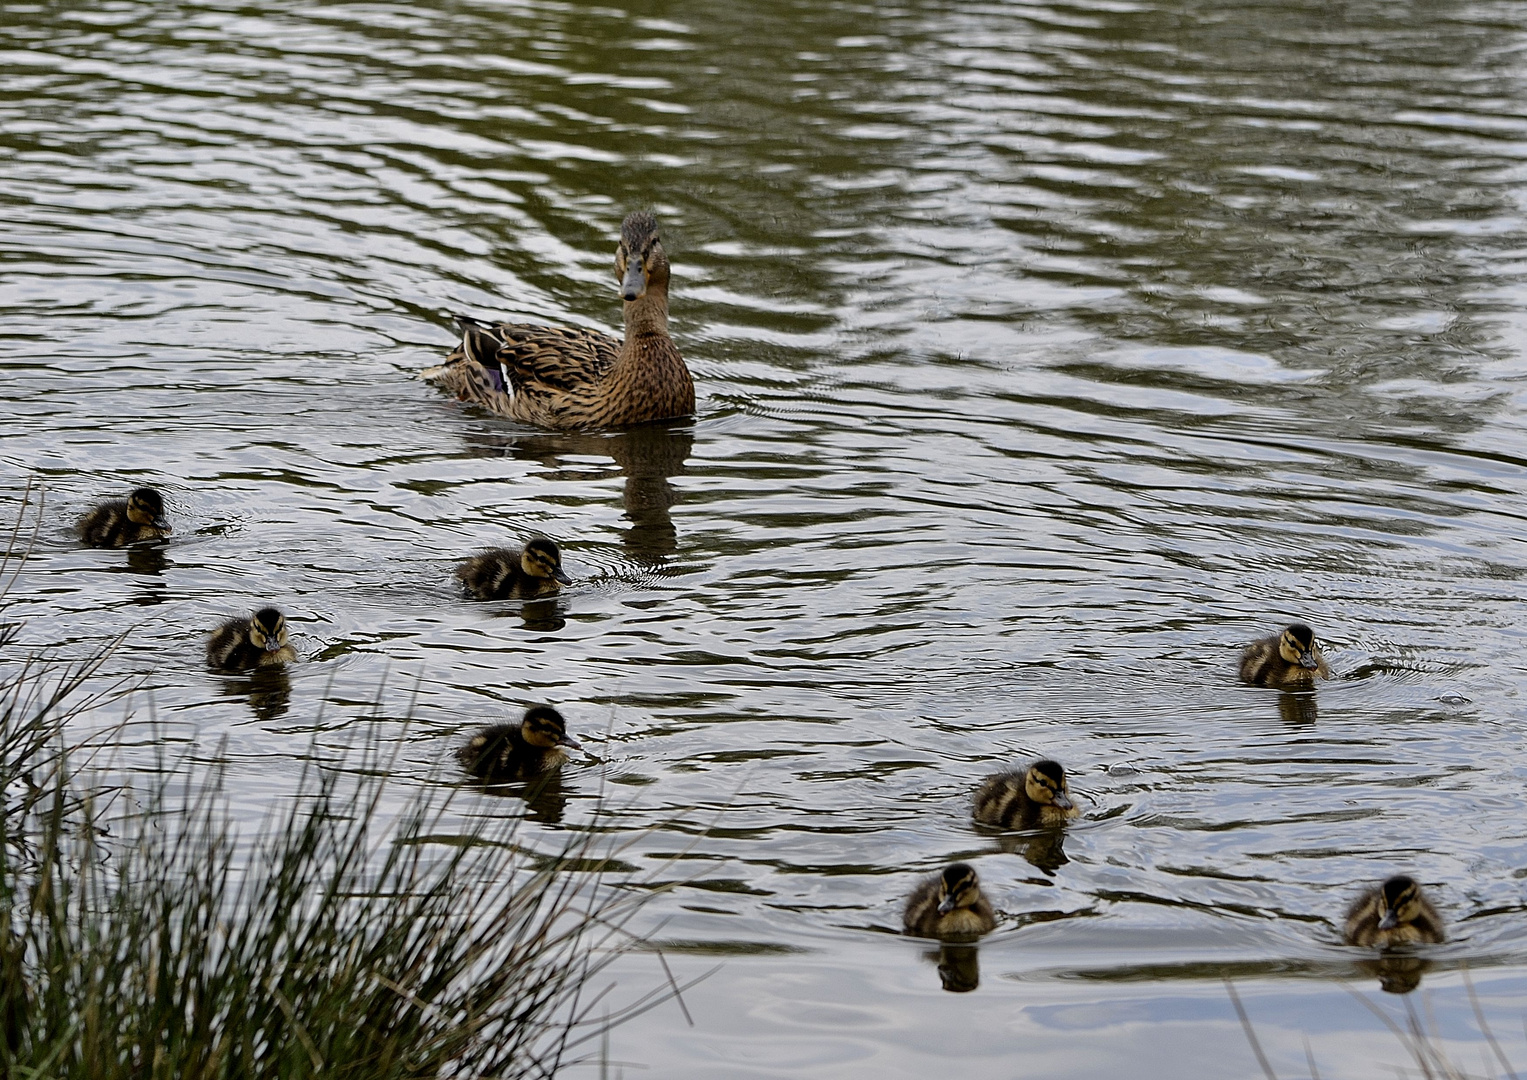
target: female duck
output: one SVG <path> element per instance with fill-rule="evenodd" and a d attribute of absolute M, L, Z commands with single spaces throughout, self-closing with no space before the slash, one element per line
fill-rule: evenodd
<path fill-rule="evenodd" d="M 563 747 L 581 748 L 580 744 L 567 735 L 563 717 L 550 706 L 536 706 L 527 711 L 520 723 L 491 726 L 481 731 L 456 752 L 458 759 L 472 775 L 491 781 L 528 780 L 557 768 L 568 759 Z"/>
<path fill-rule="evenodd" d="M 667 329 L 669 267 L 652 214 L 639 211 L 625 217 L 614 264 L 624 303 L 625 336 L 623 342 L 593 330 L 509 323 L 489 324 L 458 316 L 464 338 L 443 364 L 422 371 L 422 377 L 494 412 L 525 423 L 558 430 L 608 428 L 691 414 L 695 404 L 693 381 Z"/>
<path fill-rule="evenodd" d="M 1349 944 L 1384 947 L 1414 943 L 1440 943 L 1446 939 L 1442 919 L 1414 879 L 1404 875 L 1396 875 L 1361 895 L 1351 906 L 1345 918 L 1344 935 Z"/>
<path fill-rule="evenodd" d="M 1242 680 L 1250 684 L 1292 689 L 1312 688 L 1316 678 L 1330 679 L 1330 669 L 1316 645 L 1312 629 L 1304 624 L 1291 624 L 1281 634 L 1253 642 L 1242 654 L 1239 673 Z"/>
<path fill-rule="evenodd" d="M 166 518 L 162 497 L 154 488 L 143 487 L 132 492 L 127 499 L 110 500 L 99 504 L 78 520 L 77 529 L 82 542 L 92 547 L 115 548 L 146 540 L 159 539 L 170 533 L 171 528 Z"/>
<path fill-rule="evenodd" d="M 1057 762 L 1041 758 L 1023 769 L 990 776 L 978 790 L 974 800 L 973 815 L 975 821 L 1007 829 L 1026 829 L 1057 827 L 1065 824 L 1081 812 L 1071 797 L 1065 772 Z"/>
<path fill-rule="evenodd" d="M 477 599 L 489 600 L 534 598 L 556 593 L 562 584 L 571 584 L 571 578 L 562 570 L 560 549 L 554 541 L 544 537 L 531 539 L 520 551 L 501 548 L 487 550 L 462 562 L 457 568 L 456 575 L 469 595 Z"/>
<path fill-rule="evenodd" d="M 993 909 L 981 892 L 975 869 L 964 862 L 947 866 L 940 874 L 922 881 L 908 899 L 904 914 L 904 930 L 908 935 L 946 939 L 970 939 L 991 931 L 996 925 Z"/>
<path fill-rule="evenodd" d="M 243 671 L 296 661 L 295 649 L 289 644 L 284 615 L 277 608 L 267 607 L 255 611 L 250 618 L 231 618 L 216 629 L 208 640 L 206 655 L 209 666 L 224 671 Z"/>

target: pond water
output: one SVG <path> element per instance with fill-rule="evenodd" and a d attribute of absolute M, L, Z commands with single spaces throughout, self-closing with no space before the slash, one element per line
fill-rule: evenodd
<path fill-rule="evenodd" d="M 641 917 L 681 980 L 721 967 L 685 997 L 614 1032 L 598 1075 L 880 1077 L 955 1068 L 976 1076 L 1263 1076 L 1224 984 L 1232 979 L 1278 1075 L 1379 1076 L 1411 1058 L 1375 1015 L 1418 1010 L 1462 1066 L 1494 1074 L 1467 986 L 1520 1068 L 1527 1065 L 1527 743 L 1522 728 L 1527 257 L 1527 8 L 1503 2 L 790 2 L 326 4 L 97 0 L 83 5 L 8 4 L 0 35 L 0 482 L 10 522 L 29 476 L 46 486 L 42 533 L 13 593 L 24 644 L 82 656 L 129 631 L 98 677 L 136 684 L 134 716 L 231 763 L 236 812 L 252 821 L 290 790 L 308 756 L 371 734 L 399 749 L 395 800 L 452 782 L 450 752 L 475 725 L 553 701 L 589 751 L 536 803 L 466 791 L 464 813 L 527 817 L 521 839 L 548 851 L 591 822 L 621 841 L 634 880 L 667 883 Z M 674 268 L 671 323 L 700 393 L 694 420 L 611 435 L 538 434 L 457 404 L 415 377 L 452 345 L 452 312 L 619 329 L 612 256 L 621 217 L 637 206 L 656 212 Z M 1339 944 L 1339 917 L 1357 887 L 1403 868 L 1425 882 L 1453 930 L 1408 997 L 1382 993 L 1366 954 Z M 1086 812 L 1061 845 L 987 835 L 969 824 L 968 798 L 982 776 L 1041 752 L 1066 764 Z M 912 884 L 956 857 L 975 864 L 1004 922 L 973 954 L 945 956 L 894 934 Z M 542 532 L 559 539 L 576 584 L 552 603 L 468 603 L 450 576 L 463 554 Z M 215 621 L 269 601 L 289 611 L 303 661 L 277 686 L 207 674 L 201 644 Z M 1338 677 L 1310 697 L 1237 685 L 1237 650 L 1295 617 L 1314 624 Z M 125 553 L 80 548 L 71 521 L 94 500 L 147 482 L 165 490 L 177 529 L 167 546 Z M 620 997 L 662 982 L 653 956 L 618 964 Z"/>

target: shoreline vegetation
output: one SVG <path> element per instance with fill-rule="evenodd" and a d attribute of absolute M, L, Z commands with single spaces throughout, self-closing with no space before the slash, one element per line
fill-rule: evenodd
<path fill-rule="evenodd" d="M 309 762 L 294 793 L 270 812 L 253 838 L 241 837 L 227 812 L 226 763 L 160 759 L 161 769 L 129 787 L 108 787 L 91 765 L 110 738 L 66 747 L 69 722 L 126 699 L 125 687 L 96 691 L 87 685 L 115 643 L 85 661 L 64 661 L 35 650 L 18 659 L 15 630 L 0 657 L 9 669 L 0 683 L 0 1077 L 180 1077 L 548 1077 L 599 1052 L 610 1028 L 682 992 L 671 976 L 624 1006 L 610 1003 L 596 976 L 641 941 L 625 927 L 652 890 L 620 887 L 604 878 L 613 857 L 595 829 L 572 833 L 553 857 L 530 855 L 514 842 L 517 818 L 479 818 L 465 828 L 444 821 L 452 796 L 423 791 L 395 816 L 380 812 L 390 763 L 376 742 Z M 1 567 L 22 560 L 18 521 Z M 0 576 L 0 614 L 9 583 Z"/>

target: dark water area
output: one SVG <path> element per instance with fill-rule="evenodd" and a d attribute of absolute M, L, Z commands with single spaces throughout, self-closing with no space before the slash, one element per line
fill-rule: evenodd
<path fill-rule="evenodd" d="M 957 1069 L 975 1076 L 1262 1076 L 1224 986 L 1232 979 L 1279 1075 L 1306 1075 L 1305 1038 L 1322 1076 L 1390 1076 L 1411 1058 L 1354 992 L 1394 1018 L 1421 1009 L 1461 1067 L 1492 1073 L 1465 981 L 1519 1067 L 1527 1067 L 1527 741 L 1522 732 L 1527 252 L 1527 10 L 1510 3 L 756 3 L 750 5 L 150 3 L 6 4 L 0 24 L 0 489 L 10 524 L 29 477 L 46 487 L 42 531 L 5 617 L 25 621 L 17 649 L 84 656 L 127 631 L 98 678 L 134 684 L 133 713 L 198 762 L 225 755 L 236 813 L 252 822 L 289 793 L 308 756 L 373 735 L 397 749 L 395 800 L 456 782 L 450 753 L 476 725 L 553 701 L 587 749 L 539 801 L 464 789 L 460 814 L 525 817 L 526 847 L 554 852 L 568 829 L 607 829 L 635 883 L 666 883 L 642 917 L 680 979 L 722 967 L 688 995 L 614 1032 L 608 1069 L 675 1077 L 875 1077 Z M 619 330 L 612 257 L 621 217 L 639 206 L 657 214 L 674 270 L 671 324 L 700 394 L 695 419 L 610 435 L 536 433 L 455 403 L 416 377 L 452 345 L 452 312 Z M 1450 943 L 1424 951 L 1415 994 L 1384 994 L 1370 954 L 1340 944 L 1339 918 L 1357 888 L 1402 868 L 1425 883 L 1451 927 Z M 1065 763 L 1085 814 L 1060 842 L 979 831 L 967 811 L 980 778 L 1038 753 Z M 975 864 L 1003 922 L 972 954 L 893 936 L 913 882 L 955 858 Z M 541 532 L 559 540 L 575 584 L 552 602 L 467 602 L 450 575 L 460 556 Z M 287 610 L 303 661 L 280 679 L 211 676 L 201 650 L 215 622 L 267 602 Z M 1313 624 L 1338 677 L 1302 697 L 1237 685 L 1238 649 L 1294 618 Z M 71 523 L 92 502 L 142 483 L 164 490 L 177 531 L 165 545 L 122 553 L 81 548 Z M 617 998 L 662 982 L 650 953 L 621 961 Z"/>

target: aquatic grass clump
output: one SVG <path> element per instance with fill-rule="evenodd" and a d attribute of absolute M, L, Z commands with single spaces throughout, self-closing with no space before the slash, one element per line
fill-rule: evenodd
<path fill-rule="evenodd" d="M 551 1077 L 575 1046 L 655 1000 L 651 997 L 596 1023 L 584 995 L 590 978 L 634 942 L 622 927 L 638 900 L 602 882 L 588 833 L 571 838 L 560 854 L 528 866 L 508 837 L 513 822 L 483 825 L 466 834 L 437 832 L 443 808 L 425 799 L 391 823 L 377 814 L 385 780 L 372 751 L 354 773 L 310 766 L 299 793 L 248 848 L 241 852 L 215 767 L 214 784 L 176 801 L 166 780 L 130 809 L 104 815 L 92 799 L 74 800 L 63 776 L 35 814 L 21 855 L 14 821 L 7 819 L 0 858 L 0 900 L 4 985 L 0 989 L 0 1075 L 15 1077 Z M 565 872 L 568 865 L 597 868 L 593 873 Z"/>

